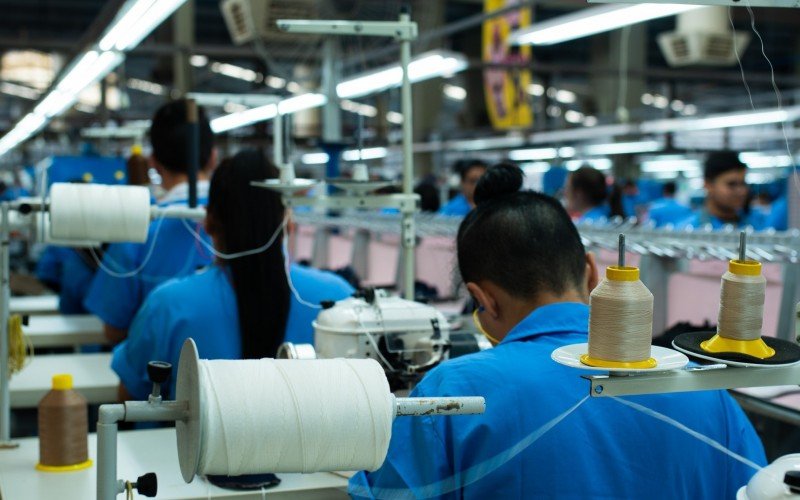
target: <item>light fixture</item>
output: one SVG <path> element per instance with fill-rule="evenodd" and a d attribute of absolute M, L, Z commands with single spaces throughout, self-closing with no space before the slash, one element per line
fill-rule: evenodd
<path fill-rule="evenodd" d="M 190 64 L 195 67 L 205 67 L 208 63 L 208 57 L 207 57 L 203 55 L 192 55 L 190 58 Z"/>
<path fill-rule="evenodd" d="M 443 88 L 443 92 L 446 97 L 452 100 L 458 101 L 462 101 L 466 99 L 467 95 L 467 91 L 463 88 L 458 86 L 449 84 L 445 84 Z"/>
<path fill-rule="evenodd" d="M 322 152 L 317 153 L 309 153 L 301 155 L 301 162 L 306 165 L 325 164 L 329 161 L 329 154 Z"/>
<path fill-rule="evenodd" d="M 214 133 L 219 133 L 246 126 L 259 122 L 272 119 L 277 115 L 279 110 L 281 114 L 291 114 L 300 111 L 317 107 L 324 105 L 327 100 L 326 96 L 322 94 L 308 93 L 283 100 L 276 104 L 269 104 L 246 110 L 222 116 L 211 120 L 210 124 L 211 128 Z"/>
<path fill-rule="evenodd" d="M 587 145 L 580 149 L 582 153 L 590 156 L 628 154 L 659 151 L 664 148 L 661 142 L 652 140 L 647 141 L 625 142 Z"/>
<path fill-rule="evenodd" d="M 575 124 L 583 122 L 584 118 L 584 114 L 580 112 L 573 110 L 567 110 L 564 115 L 565 121 Z"/>
<path fill-rule="evenodd" d="M 554 96 L 555 100 L 561 103 L 567 104 L 571 104 L 576 102 L 577 97 L 575 93 L 571 91 L 562 89 L 556 91 Z"/>
<path fill-rule="evenodd" d="M 528 93 L 534 96 L 540 96 L 544 95 L 545 91 L 545 89 L 543 85 L 535 83 L 533 83 L 528 85 L 527 90 Z"/>
<path fill-rule="evenodd" d="M 523 171 L 525 175 L 530 175 L 536 173 L 544 173 L 550 170 L 551 166 L 548 162 L 540 162 L 533 162 L 520 164 L 519 166 Z"/>
<path fill-rule="evenodd" d="M 659 172 L 676 172 L 699 171 L 701 168 L 701 162 L 696 159 L 663 159 L 643 161 L 641 164 L 641 168 L 642 172 L 652 173 Z"/>
<path fill-rule="evenodd" d="M 611 169 L 613 162 L 607 158 L 591 158 L 589 159 L 575 159 L 564 162 L 564 166 L 570 171 L 574 171 L 583 166 L 589 166 L 598 170 L 607 170 Z"/>
<path fill-rule="evenodd" d="M 538 148 L 534 149 L 525 149 L 513 150 L 508 153 L 508 158 L 514 161 L 526 161 L 547 160 L 556 158 L 558 155 L 558 150 L 554 148 Z"/>
<path fill-rule="evenodd" d="M 794 120 L 800 117 L 800 107 L 792 107 L 793 108 L 763 110 L 751 112 L 731 113 L 713 115 L 697 118 L 681 118 L 650 121 L 641 124 L 640 129 L 642 133 L 659 133 L 718 129 L 786 122 Z M 690 106 L 687 105 L 684 110 Z"/>
<path fill-rule="evenodd" d="M 402 113 L 395 111 L 388 111 L 386 114 L 386 120 L 390 123 L 397 125 L 401 125 L 403 122 L 403 117 Z"/>
<path fill-rule="evenodd" d="M 793 159 L 784 153 L 772 154 L 767 154 L 756 152 L 743 152 L 739 154 L 739 159 L 750 168 L 758 169 L 761 168 L 778 168 L 789 167 L 794 165 Z"/>
<path fill-rule="evenodd" d="M 376 117 L 378 113 L 377 107 L 366 104 L 360 103 L 348 99 L 344 99 L 340 101 L 340 106 L 343 110 L 358 114 L 362 116 L 371 117 Z"/>
<path fill-rule="evenodd" d="M 359 150 L 347 150 L 342 153 L 342 160 L 347 161 L 355 161 L 377 159 L 383 158 L 387 156 L 388 152 L 387 148 L 383 147 L 375 147 L 371 148 L 361 149 L 359 155 Z"/>
<path fill-rule="evenodd" d="M 33 88 L 9 82 L 0 82 L 0 92 L 6 94 L 30 100 L 36 100 L 41 96 L 40 92 Z"/>
<path fill-rule="evenodd" d="M 145 80 L 134 78 L 128 78 L 125 85 L 129 88 L 154 95 L 165 95 L 166 91 L 165 87 L 157 83 Z"/>
<path fill-rule="evenodd" d="M 149 34 L 176 10 L 184 4 L 187 0 L 129 0 L 120 11 L 115 19 L 104 33 L 98 44 L 99 50 L 106 51 L 113 50 L 126 51 L 135 47 Z"/>
<path fill-rule="evenodd" d="M 400 86 L 402 79 L 402 69 L 399 64 L 395 64 L 346 79 L 335 86 L 339 98 L 356 98 Z M 408 68 L 409 78 L 412 83 L 423 81 L 433 78 L 452 75 L 467 68 L 468 62 L 462 54 L 448 51 L 438 50 L 424 53 L 419 55 L 412 60 Z"/>
<path fill-rule="evenodd" d="M 212 72 L 233 78 L 250 82 L 258 82 L 263 76 L 253 70 L 232 64 L 215 62 L 211 64 L 210 68 Z"/>
<path fill-rule="evenodd" d="M 509 36 L 508 43 L 512 45 L 551 45 L 588 36 L 655 19 L 694 10 L 703 7 L 694 5 L 656 4 L 645 3 L 634 5 L 612 5 L 582 9 L 576 12 L 542 22 L 535 23 L 531 26 L 512 32 Z"/>

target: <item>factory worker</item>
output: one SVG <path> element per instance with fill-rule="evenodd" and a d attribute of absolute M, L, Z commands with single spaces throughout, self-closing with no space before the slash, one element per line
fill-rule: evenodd
<path fill-rule="evenodd" d="M 211 256 L 179 219 L 162 219 L 151 222 L 147 240 L 144 244 L 120 243 L 110 245 L 103 259 L 104 268 L 113 272 L 102 271 L 96 274 L 84 303 L 87 310 L 103 321 L 107 339 L 114 344 L 125 338 L 134 316 L 150 292 L 157 286 L 170 278 L 189 275 L 212 261 Z M 177 100 L 163 106 L 155 113 L 149 133 L 152 149 L 151 163 L 162 179 L 161 184 L 166 193 L 158 202 L 162 206 L 187 204 L 189 192 L 186 100 Z M 197 185 L 198 203 L 205 206 L 208 190 L 207 172 L 216 163 L 212 132 L 204 110 L 198 108 L 200 168 Z"/>
<path fill-rule="evenodd" d="M 190 276 L 169 281 L 152 292 L 133 321 L 127 339 L 114 349 L 112 365 L 127 393 L 135 399 L 145 399 L 150 390 L 146 369 L 147 363 L 152 360 L 168 361 L 176 368 L 181 347 L 189 336 L 197 343 L 200 357 L 206 359 L 228 359 L 273 357 L 282 342 L 313 343 L 312 322 L 320 310 L 311 306 L 327 300 L 337 301 L 348 297 L 355 291 L 345 280 L 334 274 L 291 264 L 289 276 L 303 303 L 292 293 L 287 279 L 282 241 L 285 213 L 279 193 L 251 186 L 251 182 L 277 177 L 277 169 L 258 151 L 244 151 L 219 166 L 212 177 L 205 225 L 216 249 L 224 254 L 233 254 L 261 247 L 275 235 L 274 242 L 266 251 L 232 259 L 217 259 L 213 265 Z M 175 378 L 170 381 L 174 390 Z"/>
<path fill-rule="evenodd" d="M 745 179 L 747 170 L 747 166 L 740 160 L 737 153 L 732 151 L 718 151 L 710 154 L 705 161 L 704 170 L 704 184 L 706 195 L 705 204 L 691 216 L 678 225 L 685 227 L 689 226 L 697 228 L 703 227 L 710 224 L 714 229 L 720 229 L 729 224 L 735 227 L 746 226 L 751 226 L 756 230 L 764 229 L 766 224 L 764 215 L 756 210 L 746 210 L 748 194 L 748 187 Z"/>
<path fill-rule="evenodd" d="M 557 347 L 587 342 L 589 293 L 599 281 L 594 256 L 586 253 L 576 228 L 558 201 L 536 192 L 519 192 L 523 175 L 517 167 L 505 166 L 491 168 L 476 187 L 477 207 L 462 221 L 457 237 L 458 267 L 467 288 L 478 305 L 476 322 L 496 344 L 494 348 L 444 362 L 428 374 L 412 392 L 414 397 L 483 396 L 486 402 L 486 414 L 469 416 L 398 418 L 394 421 L 388 455 L 379 471 L 358 474 L 351 479 L 349 493 L 356 497 L 385 497 L 393 488 L 408 489 L 411 496 L 458 498 L 617 498 L 712 499 L 735 498 L 737 489 L 746 484 L 755 471 L 705 443 L 668 424 L 608 398 L 588 399 L 539 437 L 536 431 L 587 397 L 588 385 L 581 371 L 558 364 L 549 357 Z M 724 390 L 687 393 L 624 397 L 674 419 L 756 463 L 765 464 L 764 450 L 748 419 Z"/>
<path fill-rule="evenodd" d="M 583 166 L 569 175 L 565 188 L 565 198 L 568 211 L 576 222 L 594 222 L 614 216 L 623 216 L 623 209 L 621 199 L 621 192 L 615 187 L 611 196 L 609 193 L 606 177 L 603 173 L 596 169 L 588 166 Z"/>
<path fill-rule="evenodd" d="M 656 227 L 662 227 L 668 224 L 678 224 L 692 215 L 691 209 L 675 200 L 675 196 L 677 189 L 676 182 L 670 181 L 663 185 L 662 192 L 662 197 L 653 201 L 647 215 L 647 220 L 652 221 Z"/>
<path fill-rule="evenodd" d="M 784 195 L 777 199 L 771 206 L 770 213 L 767 217 L 765 225 L 769 228 L 774 228 L 775 230 L 782 231 L 788 230 L 788 198 Z"/>
<path fill-rule="evenodd" d="M 465 216 L 475 205 L 473 197 L 475 188 L 479 179 L 487 169 L 487 165 L 479 160 L 471 159 L 459 161 L 455 167 L 458 172 L 460 177 L 460 185 L 461 193 L 456 196 L 441 208 L 438 213 L 441 215 L 452 216 Z"/>
<path fill-rule="evenodd" d="M 83 301 L 87 293 L 98 266 L 92 251 L 101 259 L 103 254 L 103 248 L 88 249 L 52 246 L 48 246 L 41 254 L 36 267 L 36 277 L 49 288 L 59 294 L 59 312 L 66 315 L 81 314 L 87 314 Z"/>

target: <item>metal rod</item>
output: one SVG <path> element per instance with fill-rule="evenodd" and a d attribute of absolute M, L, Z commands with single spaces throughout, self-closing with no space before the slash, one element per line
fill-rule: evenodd
<path fill-rule="evenodd" d="M 188 219 L 196 221 L 202 221 L 205 217 L 206 213 L 205 208 L 201 207 L 191 208 L 178 205 L 164 207 L 152 206 L 150 210 L 151 214 L 151 219 L 165 218 L 184 219 Z"/>
<path fill-rule="evenodd" d="M 283 138 L 283 115 L 278 110 L 273 122 L 273 162 L 277 168 L 282 169 L 284 161 L 283 149 L 284 145 Z"/>
<path fill-rule="evenodd" d="M 4 201 L 0 206 L 0 214 L 2 218 L 0 225 L 0 292 L 1 296 L 0 311 L 0 443 L 8 443 L 10 439 L 10 393 L 9 386 L 10 370 L 8 326 L 10 302 L 10 274 L 9 251 L 10 238 L 9 203 Z"/>
<path fill-rule="evenodd" d="M 395 416 L 415 416 L 438 415 L 458 415 L 481 414 L 485 413 L 485 399 L 482 397 L 454 397 L 450 398 L 396 398 L 395 403 L 396 411 Z"/>
<path fill-rule="evenodd" d="M 746 261 L 746 231 L 740 231 L 739 250 L 739 261 L 742 262 Z"/>
<path fill-rule="evenodd" d="M 195 208 L 197 205 L 197 180 L 200 167 L 199 148 L 199 129 L 198 108 L 195 99 L 186 99 L 187 127 L 187 151 L 189 195 L 188 203 L 190 208 Z"/>
<path fill-rule="evenodd" d="M 400 43 L 400 59 L 402 70 L 401 102 L 403 118 L 402 128 L 403 146 L 403 194 L 408 195 L 413 194 L 413 142 L 412 95 L 409 74 L 409 66 L 411 62 L 411 40 L 403 39 Z M 403 212 L 402 221 L 404 235 L 403 240 L 404 262 L 404 295 L 407 300 L 413 300 L 415 296 L 415 249 L 416 241 L 414 227 L 414 214 Z M 401 22 L 408 23 L 411 19 L 408 10 L 404 9 L 399 18 Z"/>
<path fill-rule="evenodd" d="M 620 233 L 618 243 L 618 267 L 625 267 L 626 247 L 625 237 L 624 233 Z"/>

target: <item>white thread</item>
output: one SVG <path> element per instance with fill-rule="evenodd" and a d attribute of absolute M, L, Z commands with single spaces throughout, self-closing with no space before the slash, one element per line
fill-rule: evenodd
<path fill-rule="evenodd" d="M 653 305 L 653 295 L 641 281 L 621 281 L 605 279 L 592 292 L 590 296 L 589 341 L 589 356 L 595 359 L 610 361 L 631 362 L 649 360 L 651 352 Z"/>
<path fill-rule="evenodd" d="M 288 238 L 285 234 L 283 241 L 284 269 L 288 285 L 295 298 L 300 304 L 313 309 L 322 309 L 321 305 L 308 302 L 303 299 L 295 287 L 291 277 L 290 265 L 291 263 L 288 248 Z"/>
<path fill-rule="evenodd" d="M 763 275 L 751 276 L 734 274 L 728 271 L 721 278 L 721 293 L 717 332 L 722 337 L 738 340 L 755 340 L 761 337 L 766 286 L 766 280 Z"/>
<path fill-rule="evenodd" d="M 199 474 L 237 475 L 269 472 L 312 472 L 342 470 L 376 470 L 384 461 L 388 448 L 394 411 L 394 402 L 382 367 L 372 359 L 294 360 L 261 359 L 240 361 L 223 360 L 201 361 L 199 368 L 203 421 L 201 432 Z"/>
<path fill-rule="evenodd" d="M 116 186 L 57 183 L 50 187 L 50 236 L 55 240 L 67 241 L 72 240 L 112 242 L 146 242 L 150 220 L 150 195 L 147 187 L 137 186 Z"/>
<path fill-rule="evenodd" d="M 718 442 L 659 412 L 628 400 L 613 396 L 610 396 L 610 398 L 639 412 L 657 419 L 666 423 L 686 433 L 704 443 L 716 449 L 742 463 L 758 471 L 762 469 L 762 467 L 748 459 L 728 449 Z"/>
<path fill-rule="evenodd" d="M 211 244 L 204 240 L 202 236 L 198 233 L 186 219 L 181 220 L 186 228 L 195 238 L 199 242 L 216 257 L 226 260 L 231 260 L 264 252 L 270 248 L 287 225 L 289 218 L 288 212 L 282 222 L 264 245 L 252 249 L 229 254 L 219 251 Z"/>
<path fill-rule="evenodd" d="M 747 93 L 750 105 L 752 110 L 756 111 L 750 87 L 746 79 L 744 69 L 738 49 L 737 33 L 732 16 L 731 6 L 727 6 L 727 12 L 729 21 L 732 31 L 733 48 L 740 72 L 742 81 Z M 760 136 L 756 136 L 757 150 L 761 151 L 761 143 Z"/>
<path fill-rule="evenodd" d="M 746 5 L 750 18 L 751 24 L 751 28 L 759 40 L 762 56 L 769 65 L 771 78 L 771 84 L 775 93 L 779 111 L 783 109 L 782 102 L 782 97 L 776 82 L 773 64 L 765 52 L 764 42 L 762 37 L 755 25 L 755 17 L 750 4 L 749 0 L 745 0 Z M 781 121 L 780 125 L 786 148 L 787 153 L 792 162 L 792 166 L 794 167 L 794 156 L 792 152 L 785 125 L 785 121 Z M 795 166 L 793 170 L 793 178 L 796 189 L 800 192 L 800 174 Z"/>
<path fill-rule="evenodd" d="M 160 231 L 163 224 L 163 213 L 156 221 L 157 224 L 151 244 L 141 264 L 134 269 L 129 271 L 116 271 L 107 266 L 102 260 L 107 257 L 109 261 L 119 269 L 123 267 L 118 263 L 109 255 L 105 254 L 103 258 L 97 255 L 95 248 L 89 248 L 90 252 L 99 269 L 115 278 L 130 278 L 135 276 L 141 272 L 148 264 L 154 252 Z"/>

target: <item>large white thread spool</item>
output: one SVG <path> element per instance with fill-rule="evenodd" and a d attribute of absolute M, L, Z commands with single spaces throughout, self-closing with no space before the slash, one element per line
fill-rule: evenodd
<path fill-rule="evenodd" d="M 651 357 L 653 302 L 653 295 L 639 279 L 639 269 L 634 267 L 618 266 L 608 266 L 605 278 L 592 292 L 590 296 L 589 338 L 588 353 L 581 357 L 581 362 L 590 366 L 609 368 L 654 368 L 657 362 Z"/>
<path fill-rule="evenodd" d="M 117 186 L 59 183 L 54 183 L 50 190 L 50 236 L 53 240 L 64 241 L 74 240 L 112 242 L 146 242 L 150 218 L 150 191 L 144 186 Z"/>
<path fill-rule="evenodd" d="M 184 348 L 179 366 L 177 399 L 189 401 L 189 419 L 177 423 L 179 455 L 183 477 L 188 483 L 195 473 L 230 475 L 270 472 L 310 472 L 344 470 L 375 470 L 382 464 L 388 448 L 395 405 L 383 369 L 372 359 L 296 360 L 278 360 L 270 359 L 239 361 L 190 359 L 197 350 Z"/>
<path fill-rule="evenodd" d="M 700 344 L 704 351 L 714 353 L 724 352 L 745 354 L 762 359 L 772 357 L 776 351 L 765 344 L 761 337 L 766 286 L 766 279 L 761 273 L 761 263 L 750 260 L 731 260 L 729 264 L 729 269 L 722 277 L 717 332 L 712 338 Z"/>

